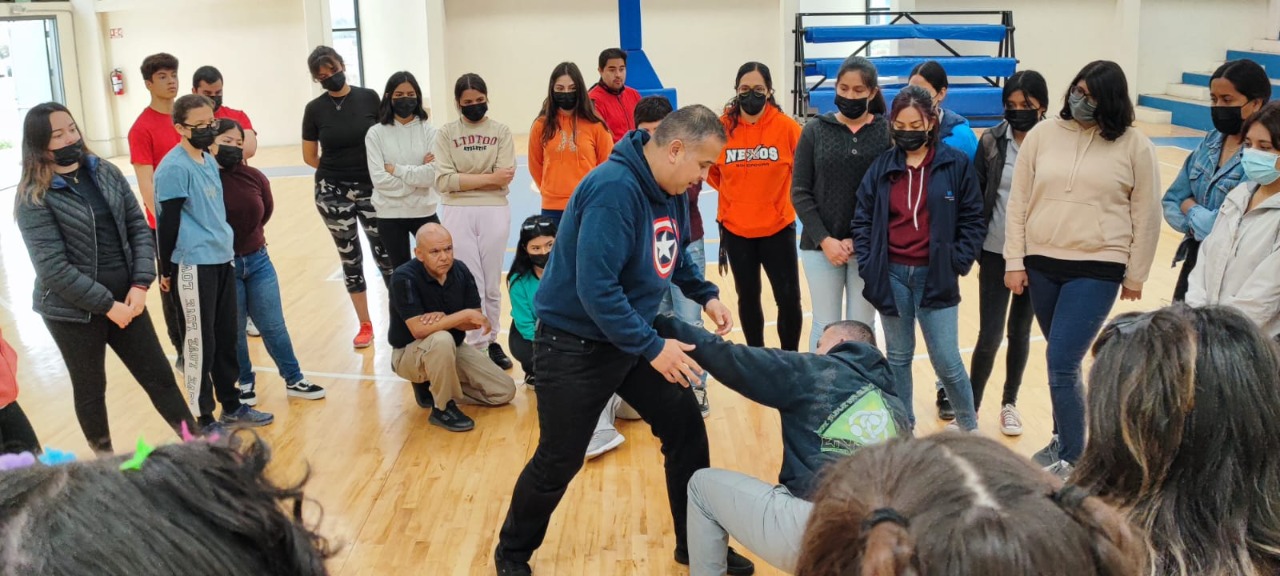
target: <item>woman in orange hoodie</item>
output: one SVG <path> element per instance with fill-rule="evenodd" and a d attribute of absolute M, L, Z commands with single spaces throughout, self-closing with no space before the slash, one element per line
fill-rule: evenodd
<path fill-rule="evenodd" d="M 528 149 L 530 173 L 542 196 L 542 215 L 552 218 L 558 223 L 573 191 L 584 176 L 607 159 L 613 148 L 613 140 L 608 128 L 595 112 L 579 69 L 573 62 L 563 62 L 555 67 L 550 78 L 547 97 L 543 104 L 541 113 L 531 128 Z"/>
<path fill-rule="evenodd" d="M 771 74 L 767 66 L 758 62 L 748 62 L 739 68 L 735 82 L 736 95 L 721 118 L 728 135 L 728 142 L 716 164 L 709 170 L 708 183 L 719 192 L 718 219 L 721 231 L 720 261 L 722 273 L 727 258 L 737 290 L 739 315 L 748 346 L 763 347 L 764 317 L 761 302 L 761 267 L 768 276 L 778 309 L 777 327 L 782 350 L 797 351 L 802 321 L 795 214 L 790 195 L 795 151 L 802 128 L 781 110 L 775 100 Z"/>
<path fill-rule="evenodd" d="M 16 401 L 18 392 L 17 377 L 17 358 L 16 353 L 3 338 L 0 332 L 0 454 L 14 454 L 25 452 L 40 453 L 39 441 L 26 415 Z"/>

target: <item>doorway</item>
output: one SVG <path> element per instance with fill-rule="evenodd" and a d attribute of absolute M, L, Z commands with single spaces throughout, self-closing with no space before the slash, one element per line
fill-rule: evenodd
<path fill-rule="evenodd" d="M 33 17 L 29 18 L 0 18 L 0 189 L 15 186 L 20 176 L 19 160 L 23 120 L 28 110 L 40 103 L 51 101 L 66 103 L 56 21 L 54 17 Z"/>

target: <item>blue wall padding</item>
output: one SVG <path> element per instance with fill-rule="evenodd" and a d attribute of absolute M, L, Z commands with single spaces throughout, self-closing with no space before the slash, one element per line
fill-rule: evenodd
<path fill-rule="evenodd" d="M 660 89 L 664 87 L 643 50 L 635 49 L 628 49 L 627 71 L 626 84 L 640 91 L 655 89 Z"/>
<path fill-rule="evenodd" d="M 942 25 L 904 25 L 893 24 L 887 25 L 837 26 L 810 27 L 805 30 L 805 41 L 811 43 L 828 43 L 858 41 L 910 39 L 963 40 L 974 41 L 999 42 L 1005 40 L 1007 30 L 1005 26 L 988 24 Z"/>
<path fill-rule="evenodd" d="M 952 84 L 948 90 L 947 96 L 943 104 L 946 109 L 967 117 L 999 117 L 1003 115 L 1002 88 L 985 85 L 972 85 Z M 834 100 L 835 93 L 834 88 L 820 88 L 810 92 L 810 106 L 822 113 L 835 111 Z M 882 86 L 887 105 L 891 108 L 893 99 L 902 88 L 901 84 L 889 86 Z"/>
<path fill-rule="evenodd" d="M 878 57 L 870 59 L 877 68 L 879 76 L 884 77 L 890 76 L 907 77 L 914 67 L 932 59 L 942 65 L 948 76 L 983 77 L 1009 77 L 1017 70 L 1017 60 L 1013 58 L 1002 58 L 986 56 L 966 56 L 962 57 L 942 56 L 923 56 L 919 57 Z M 805 76 L 825 76 L 833 82 L 844 59 L 806 59 Z"/>
<path fill-rule="evenodd" d="M 628 52 L 642 49 L 642 31 L 641 0 L 618 0 L 619 14 L 620 48 Z"/>
<path fill-rule="evenodd" d="M 664 96 L 670 102 L 673 108 L 678 108 L 677 91 L 673 88 L 660 88 L 658 89 L 640 89 L 636 90 L 643 96 L 657 95 Z"/>

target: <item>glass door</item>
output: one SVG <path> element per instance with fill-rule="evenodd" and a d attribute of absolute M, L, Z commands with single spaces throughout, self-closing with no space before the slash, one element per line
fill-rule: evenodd
<path fill-rule="evenodd" d="M 16 185 L 20 175 L 19 162 L 23 118 L 29 109 L 41 103 L 51 101 L 66 103 L 60 59 L 56 20 L 52 17 L 0 18 L 0 189 Z"/>

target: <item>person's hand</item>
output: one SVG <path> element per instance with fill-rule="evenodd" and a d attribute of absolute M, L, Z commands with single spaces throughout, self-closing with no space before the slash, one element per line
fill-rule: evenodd
<path fill-rule="evenodd" d="M 734 325 L 732 314 L 730 310 L 718 299 L 711 299 L 706 305 L 704 309 L 706 313 L 713 321 L 717 327 L 716 334 L 723 336 L 729 333 L 732 329 Z"/>
<path fill-rule="evenodd" d="M 654 369 L 669 382 L 675 383 L 687 388 L 692 384 L 699 381 L 703 370 L 686 352 L 694 350 L 696 346 L 671 339 L 666 339 L 661 353 L 650 362 Z"/>
<path fill-rule="evenodd" d="M 510 168 L 497 169 L 493 174 L 495 184 L 500 187 L 505 187 L 513 180 L 515 173 L 514 167 Z"/>
<path fill-rule="evenodd" d="M 109 319 L 120 328 L 123 329 L 128 326 L 135 316 L 129 306 L 121 302 L 114 302 L 111 309 L 106 314 Z"/>
<path fill-rule="evenodd" d="M 430 326 L 444 319 L 446 315 L 441 312 L 431 312 L 422 315 L 419 317 L 422 324 Z"/>
<path fill-rule="evenodd" d="M 487 334 L 491 331 L 491 327 L 487 318 L 479 310 L 473 309 L 469 309 L 459 312 L 461 319 L 457 327 L 462 330 L 467 331 L 479 329 L 483 330 L 482 334 Z"/>
<path fill-rule="evenodd" d="M 434 162 L 435 158 L 434 153 L 428 152 L 423 159 L 423 164 L 428 164 Z"/>
<path fill-rule="evenodd" d="M 1022 295 L 1026 286 L 1028 285 L 1028 279 L 1026 271 L 1008 271 L 1005 275 L 1005 285 L 1014 295 Z"/>
<path fill-rule="evenodd" d="M 1133 290 L 1126 287 L 1122 287 L 1120 298 L 1121 300 L 1130 301 L 1136 301 L 1142 299 L 1142 289 Z"/>
<path fill-rule="evenodd" d="M 854 256 L 854 250 L 853 241 L 851 238 L 840 241 L 851 258 Z"/>
<path fill-rule="evenodd" d="M 1188 198 L 1182 202 L 1180 207 L 1181 211 L 1184 215 L 1188 213 L 1191 208 L 1198 204 L 1197 203 L 1194 198 Z"/>
<path fill-rule="evenodd" d="M 851 241 L 847 249 L 843 242 L 832 237 L 828 237 L 822 241 L 820 245 L 825 257 L 834 266 L 844 266 L 852 253 L 852 249 Z"/>
<path fill-rule="evenodd" d="M 395 171 L 395 165 L 390 163 L 384 163 L 384 171 L 389 174 L 394 175 Z"/>
<path fill-rule="evenodd" d="M 146 302 L 146 291 L 137 287 L 133 287 L 129 291 L 125 299 L 124 304 L 132 310 L 133 317 L 137 317 L 145 310 Z"/>
<path fill-rule="evenodd" d="M 171 281 L 169 277 L 165 276 L 161 276 L 158 281 L 159 287 L 162 292 L 167 293 L 170 291 Z"/>

